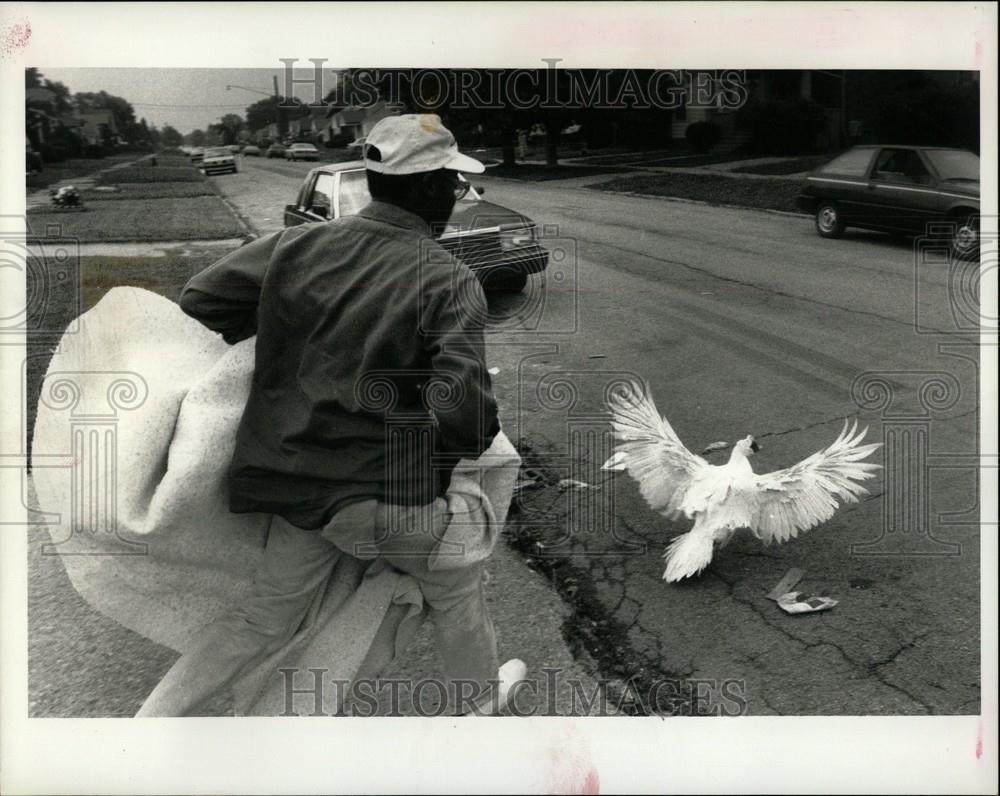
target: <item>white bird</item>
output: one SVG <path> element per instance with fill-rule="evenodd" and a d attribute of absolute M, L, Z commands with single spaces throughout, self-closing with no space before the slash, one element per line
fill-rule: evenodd
<path fill-rule="evenodd" d="M 832 444 L 791 467 L 760 475 L 755 474 L 748 460 L 759 448 L 752 435 L 736 442 L 726 465 L 713 465 L 684 446 L 665 417 L 660 417 L 647 388 L 634 385 L 627 392 L 612 392 L 608 400 L 617 442 L 614 454 L 601 469 L 627 471 L 638 483 L 640 492 L 651 508 L 672 519 L 684 516 L 695 521 L 690 531 L 674 539 L 664 554 L 667 563 L 663 578 L 671 583 L 699 573 L 711 562 L 715 544 L 724 545 L 739 528 L 747 528 L 766 545 L 773 541 L 784 542 L 832 517 L 840 502 L 853 503 L 869 491 L 856 482 L 872 478 L 880 465 L 861 461 L 880 447 L 881 443 L 861 445 L 868 428 L 858 433 L 856 421 L 849 429 L 846 419 L 843 430 Z"/>

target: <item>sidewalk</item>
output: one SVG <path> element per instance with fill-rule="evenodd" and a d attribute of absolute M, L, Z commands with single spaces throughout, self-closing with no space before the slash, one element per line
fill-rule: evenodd
<path fill-rule="evenodd" d="M 55 191 L 63 187 L 72 186 L 81 191 L 95 188 L 97 183 L 97 177 L 101 174 L 123 168 L 133 166 L 153 156 L 143 155 L 134 160 L 118 163 L 106 168 L 96 170 L 88 175 L 61 180 L 47 187 L 28 192 L 26 196 L 26 208 L 30 208 L 49 205 L 51 201 L 50 192 Z"/>

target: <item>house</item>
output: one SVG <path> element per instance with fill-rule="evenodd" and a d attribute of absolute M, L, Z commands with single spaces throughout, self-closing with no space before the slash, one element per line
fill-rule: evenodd
<path fill-rule="evenodd" d="M 307 111 L 298 118 L 289 122 L 289 134 L 294 137 L 302 137 L 309 138 L 316 142 L 321 141 L 328 143 L 330 138 L 328 131 L 331 124 L 329 106 L 309 106 L 303 110 Z"/>
<path fill-rule="evenodd" d="M 59 113 L 56 94 L 47 88 L 36 87 L 25 89 L 25 111 L 26 135 L 35 150 L 41 152 L 43 146 L 53 146 L 61 148 L 71 155 L 78 154 L 86 142 L 83 132 L 84 120 L 67 113 Z"/>
<path fill-rule="evenodd" d="M 327 142 L 334 136 L 350 136 L 352 140 L 367 136 L 376 123 L 382 119 L 392 115 L 398 115 L 404 109 L 399 104 L 380 101 L 368 106 L 352 106 L 332 112 L 330 124 L 327 128 Z"/>
<path fill-rule="evenodd" d="M 109 143 L 116 143 L 120 141 L 119 133 L 113 111 L 109 109 L 99 109 L 81 113 L 79 117 L 83 123 L 81 129 L 84 136 L 90 144 Z"/>
<path fill-rule="evenodd" d="M 845 77 L 843 71 L 815 70 L 749 70 L 745 73 L 748 101 L 804 99 L 812 100 L 823 107 L 827 126 L 821 135 L 820 148 L 840 147 L 846 133 L 843 93 Z M 735 149 L 748 138 L 749 134 L 739 129 L 736 123 L 738 108 L 725 107 L 721 102 L 712 107 L 698 102 L 689 84 L 683 105 L 674 111 L 671 133 L 673 139 L 684 139 L 687 128 L 696 121 L 711 121 L 719 126 L 722 135 L 717 149 L 724 151 Z M 707 96 L 718 96 L 717 92 L 709 91 Z"/>

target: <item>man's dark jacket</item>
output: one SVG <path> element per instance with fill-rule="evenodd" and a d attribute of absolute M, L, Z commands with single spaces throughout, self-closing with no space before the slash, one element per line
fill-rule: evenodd
<path fill-rule="evenodd" d="M 189 280 L 179 300 L 184 311 L 234 343 L 256 334 L 255 371 L 248 402 L 239 427 L 229 478 L 231 511 L 276 513 L 298 527 L 317 530 L 347 503 L 373 497 L 390 503 L 425 504 L 444 494 L 457 459 L 479 457 L 499 430 L 496 405 L 484 359 L 483 326 L 487 306 L 478 280 L 433 240 L 424 220 L 388 203 L 374 202 L 356 216 L 290 228 L 247 244 Z"/>

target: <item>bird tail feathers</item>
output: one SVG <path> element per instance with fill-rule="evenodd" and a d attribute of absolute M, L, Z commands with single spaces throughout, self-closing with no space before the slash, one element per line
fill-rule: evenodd
<path fill-rule="evenodd" d="M 667 582 L 675 582 L 700 573 L 711 561 L 713 554 L 713 542 L 712 535 L 691 531 L 680 536 L 673 540 L 664 554 L 666 561 L 666 567 L 663 577 Z"/>

